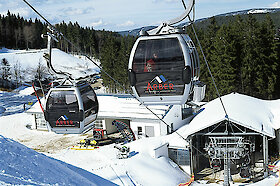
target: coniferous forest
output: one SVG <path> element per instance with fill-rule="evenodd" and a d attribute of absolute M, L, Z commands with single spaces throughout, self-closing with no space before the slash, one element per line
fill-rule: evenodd
<path fill-rule="evenodd" d="M 236 16 L 227 23 L 217 24 L 215 17 L 210 18 L 210 24 L 205 28 L 196 29 L 197 34 L 221 95 L 236 92 L 252 96 L 263 99 L 280 99 L 280 51 L 279 28 L 277 28 L 268 14 L 264 20 L 259 21 L 254 15 L 249 15 L 245 17 Z M 94 57 L 100 59 L 102 68 L 113 77 L 128 90 L 129 86 L 127 75 L 127 67 L 130 51 L 136 38 L 133 36 L 121 36 L 119 33 L 102 30 L 97 30 L 87 27 L 82 27 L 77 23 L 67 23 L 63 22 L 54 26 L 61 32 L 72 42 L 79 46 L 82 52 Z M 41 35 L 46 34 L 47 26 L 39 20 L 28 20 L 24 19 L 18 15 L 14 15 L 9 13 L 6 16 L 0 15 L 0 47 L 19 49 L 35 49 L 46 48 L 47 42 Z M 201 73 L 200 80 L 207 84 L 206 95 L 206 101 L 211 100 L 217 97 L 216 92 L 195 38 L 191 28 L 187 28 L 187 32 L 195 43 L 200 54 Z M 101 74 L 105 85 L 113 92 L 120 91 L 124 91 L 104 74 Z M 54 43 L 54 46 L 68 53 L 77 52 L 69 43 L 62 40 L 58 43 Z"/>
<path fill-rule="evenodd" d="M 271 18 L 267 15 L 265 20 L 260 22 L 251 14 L 245 18 L 241 18 L 241 16 L 236 16 L 234 20 L 222 25 L 217 25 L 216 21 L 214 17 L 211 18 L 211 23 L 206 29 L 200 30 L 198 32 L 204 52 L 208 61 L 221 96 L 232 92 L 236 92 L 252 96 L 263 99 L 275 99 L 280 98 L 280 51 L 279 28 L 275 28 L 274 24 Z M 211 100 L 217 96 L 209 74 L 202 56 L 200 56 L 201 70 L 201 80 L 207 84 L 207 100 Z"/>

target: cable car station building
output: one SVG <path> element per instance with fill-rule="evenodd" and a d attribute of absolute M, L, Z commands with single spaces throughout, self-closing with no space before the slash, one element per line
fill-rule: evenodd
<path fill-rule="evenodd" d="M 243 95 L 236 93 L 232 93 L 222 97 L 223 102 L 227 112 L 227 116 L 218 98 L 208 103 L 202 107 L 201 112 L 188 124 L 176 131 L 182 136 L 187 139 L 186 145 L 189 147 L 186 149 L 189 159 L 188 166 L 190 169 L 185 171 L 194 174 L 195 179 L 206 179 L 210 180 L 220 179 L 224 180 L 225 170 L 228 171 L 229 180 L 244 180 L 242 181 L 251 180 L 255 181 L 268 175 L 268 170 L 269 156 L 277 155 L 279 148 L 279 131 L 276 130 L 280 127 L 277 105 L 279 110 L 279 104 L 278 100 L 274 101 L 266 101 Z M 183 167 L 187 165 L 182 163 Z"/>
<path fill-rule="evenodd" d="M 150 109 L 167 123 L 171 125 L 169 127 L 161 121 L 134 98 L 130 95 L 118 95 L 102 94 L 97 96 L 99 104 L 99 110 L 97 118 L 95 122 L 95 127 L 104 130 L 107 134 L 111 134 L 117 131 L 117 127 L 111 124 L 115 120 L 119 120 L 124 122 L 129 125 L 134 133 L 138 138 L 145 137 L 151 137 L 164 135 L 168 134 L 184 125 L 192 116 L 192 111 L 186 108 L 182 108 L 181 105 L 177 105 L 171 106 L 163 105 L 149 106 Z M 32 108 L 27 111 L 27 113 L 32 114 L 34 118 L 36 126 L 34 128 L 38 129 L 47 130 L 47 125 L 45 120 L 41 108 L 37 102 Z"/>

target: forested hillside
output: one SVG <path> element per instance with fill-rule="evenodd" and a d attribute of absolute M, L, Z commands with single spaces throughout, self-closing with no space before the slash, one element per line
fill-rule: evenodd
<path fill-rule="evenodd" d="M 202 46 L 211 69 L 221 95 L 227 94 L 231 92 L 237 92 L 263 99 L 271 99 L 280 98 L 280 91 L 279 87 L 280 79 L 279 66 L 280 60 L 280 49 L 279 30 L 275 26 L 269 14 L 264 21 L 257 21 L 254 15 L 250 15 L 246 18 L 241 18 L 241 16 L 236 16 L 226 24 L 218 26 L 215 17 L 211 17 L 209 26 L 205 29 L 200 29 L 198 33 Z M 200 57 L 201 61 L 201 80 L 207 84 L 207 99 L 210 100 L 217 96 L 202 57 Z"/>
<path fill-rule="evenodd" d="M 233 12 L 222 14 L 215 16 L 216 21 L 218 25 L 228 24 L 232 21 L 234 21 L 237 15 L 241 17 L 240 18 L 244 19 L 248 19 L 249 16 L 253 16 L 259 22 L 265 21 L 266 17 L 266 15 L 269 15 L 271 18 L 276 27 L 280 27 L 280 8 L 270 8 L 272 9 L 266 8 L 262 8 L 258 9 L 252 9 L 244 10 Z M 207 18 L 208 19 L 200 19 L 195 21 L 196 26 L 199 28 L 204 28 L 208 27 L 211 23 L 211 19 Z"/>
<path fill-rule="evenodd" d="M 280 49 L 279 30 L 268 14 L 265 19 L 260 20 L 253 14 L 246 16 L 232 16 L 222 24 L 217 24 L 217 19 L 213 17 L 208 20 L 208 26 L 204 27 L 197 26 L 197 33 L 221 95 L 227 94 L 233 91 L 264 99 L 273 99 L 280 98 Z M 117 33 L 103 30 L 101 31 L 86 27 L 82 27 L 77 23 L 68 23 L 62 22 L 56 26 L 66 37 L 81 48 L 82 52 L 100 59 L 103 69 L 128 89 L 127 68 L 129 55 L 133 44 L 136 38 L 132 36 L 122 36 Z M 46 48 L 46 39 L 41 38 L 41 34 L 46 34 L 46 25 L 38 20 L 26 20 L 19 16 L 8 13 L 6 16 L 0 16 L 0 47 L 4 47 L 17 49 L 40 48 Z M 200 54 L 201 66 L 201 80 L 207 84 L 207 93 L 206 100 L 211 100 L 217 96 L 202 57 Z M 104 81 L 104 85 L 110 88 L 112 92 L 123 91 L 120 87 L 113 82 L 107 75 L 101 74 Z M 57 48 L 67 52 L 76 52 L 73 47 L 66 42 L 62 40 L 58 43 L 54 44 Z M 196 41 L 192 31 L 189 27 L 187 32 L 196 44 Z"/>
<path fill-rule="evenodd" d="M 132 36 L 121 36 L 119 33 L 102 30 L 95 30 L 92 28 L 87 27 L 85 28 L 80 26 L 77 22 L 75 23 L 70 22 L 68 23 L 63 22 L 54 26 L 67 38 L 73 43 L 80 48 L 80 51 L 76 51 L 75 48 L 64 40 L 60 40 L 58 43 L 53 42 L 53 47 L 58 48 L 68 53 L 85 53 L 90 56 L 92 56 L 101 60 L 101 65 L 106 71 L 123 85 L 128 88 L 127 67 L 128 60 L 131 48 L 136 38 Z M 38 49 L 47 47 L 47 38 L 42 38 L 41 35 L 47 33 L 47 25 L 36 19 L 35 21 L 25 19 L 17 15 L 11 14 L 9 11 L 6 16 L 0 15 L 0 47 L 4 47 L 12 49 Z M 107 75 L 102 74 L 104 83 L 107 86 L 114 92 L 116 92 L 116 87 Z M 7 74 L 4 69 L 11 68 L 8 61 L 0 59 L 1 75 L 4 73 Z M 5 77 L 5 79 L 9 79 L 9 77 Z"/>

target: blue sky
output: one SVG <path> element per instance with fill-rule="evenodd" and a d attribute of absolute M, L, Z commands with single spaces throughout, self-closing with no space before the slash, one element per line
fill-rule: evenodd
<path fill-rule="evenodd" d="M 181 0 L 27 0 L 32 5 L 53 24 L 61 22 L 63 20 L 68 23 L 69 21 L 76 22 L 76 21 L 82 26 L 87 26 L 92 27 L 95 29 L 102 29 L 116 31 L 128 30 L 145 26 L 154 25 L 158 25 L 162 22 L 179 16 L 183 11 Z M 280 0 L 201 0 L 197 0 L 196 3 L 195 13 L 196 19 L 208 17 L 223 13 L 254 8 L 280 8 Z M 39 17 L 21 0 L 0 0 L 0 14 L 5 15 L 9 9 L 11 13 L 19 14 L 26 18 L 32 18 Z"/>

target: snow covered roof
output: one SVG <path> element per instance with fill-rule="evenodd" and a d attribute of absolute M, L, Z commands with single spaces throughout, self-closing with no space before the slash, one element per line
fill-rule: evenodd
<path fill-rule="evenodd" d="M 125 118 L 130 119 L 128 118 L 147 119 L 154 119 L 158 120 L 156 116 L 155 116 L 135 99 L 130 96 L 125 97 L 121 97 L 112 95 L 97 95 L 99 103 L 99 110 L 98 117 L 106 117 Z M 163 116 L 168 108 L 168 106 L 149 106 L 150 109 L 154 112 L 161 117 Z"/>
<path fill-rule="evenodd" d="M 155 116 L 148 110 L 136 100 L 136 99 L 129 95 L 111 95 L 107 94 L 109 95 L 97 95 L 99 106 L 98 118 L 112 118 L 127 119 L 139 119 L 143 120 L 147 119 L 152 120 L 157 120 L 159 119 Z M 168 109 L 168 106 L 149 106 L 150 109 L 159 116 L 162 117 Z M 26 112 L 29 113 L 38 113 L 42 112 L 39 103 L 37 102 Z M 40 103 L 44 104 L 45 100 L 43 98 Z"/>
<path fill-rule="evenodd" d="M 226 95 L 221 98 L 223 102 L 228 115 L 230 121 L 250 129 L 254 131 L 271 137 L 275 137 L 274 130 L 280 128 L 280 118 L 279 114 L 280 108 L 280 100 L 271 101 L 267 101 L 236 93 L 232 93 L 227 95 Z M 178 131 L 182 136 L 186 137 L 210 126 L 218 123 L 226 119 L 226 115 L 220 102 L 219 97 L 203 106 L 204 110 L 193 119 L 190 124 L 183 127 L 178 130 Z"/>

